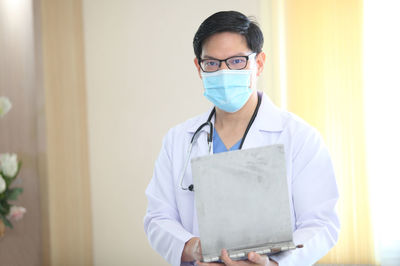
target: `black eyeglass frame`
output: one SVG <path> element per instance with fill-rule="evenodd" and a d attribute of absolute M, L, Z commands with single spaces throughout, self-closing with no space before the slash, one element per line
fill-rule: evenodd
<path fill-rule="evenodd" d="M 202 71 L 206 73 L 212 73 L 217 71 L 220 69 L 222 62 L 225 62 L 226 65 L 229 69 L 234 70 L 241 70 L 247 67 L 248 61 L 249 61 L 249 57 L 253 55 L 254 54 L 258 55 L 256 54 L 258 53 L 254 52 L 253 53 L 246 55 L 240 55 L 232 56 L 228 58 L 222 60 L 213 58 L 201 59 L 199 61 L 199 65 Z M 227 61 L 228 60 L 232 58 L 238 58 L 236 57 L 241 57 L 246 58 L 246 63 L 244 67 L 239 69 L 231 69 Z M 202 62 L 208 60 L 212 60 L 219 61 L 219 63 L 217 69 L 213 71 L 205 71 L 202 66 Z"/>

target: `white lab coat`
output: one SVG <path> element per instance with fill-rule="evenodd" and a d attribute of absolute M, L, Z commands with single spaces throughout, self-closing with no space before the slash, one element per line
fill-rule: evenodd
<path fill-rule="evenodd" d="M 258 114 L 246 137 L 242 149 L 274 144 L 284 144 L 287 168 L 287 175 L 289 191 L 294 244 L 303 244 L 304 248 L 285 252 L 270 256 L 281 265 L 310 265 L 314 263 L 330 250 L 337 241 L 340 224 L 335 208 L 338 198 L 338 190 L 329 153 L 321 137 L 317 131 L 295 115 L 277 108 L 264 93 Z M 144 227 L 151 246 L 172 265 L 181 265 L 181 256 L 185 243 L 191 238 L 199 235 L 193 192 L 181 190 L 179 183 L 179 175 L 187 155 L 188 146 L 196 129 L 207 120 L 209 112 L 189 120 L 169 130 L 163 141 L 161 151 L 155 165 L 153 177 L 146 190 L 146 195 L 148 199 L 148 206 L 144 221 Z M 202 132 L 192 150 L 192 158 L 208 154 L 207 134 Z M 191 168 L 189 163 L 184 179 L 184 187 L 192 184 Z M 202 130 L 209 131 L 208 126 Z"/>

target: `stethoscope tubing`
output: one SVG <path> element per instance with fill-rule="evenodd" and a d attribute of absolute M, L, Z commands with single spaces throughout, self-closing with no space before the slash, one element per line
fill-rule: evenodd
<path fill-rule="evenodd" d="M 214 107 L 209 116 L 206 122 L 199 126 L 198 128 L 193 135 L 193 136 L 190 142 L 184 165 L 180 174 L 180 186 L 182 190 L 185 190 L 194 191 L 194 187 L 193 184 L 187 187 L 187 188 L 183 186 L 183 180 L 188 164 L 190 160 L 193 145 L 197 140 L 199 136 L 202 131 L 201 131 L 205 126 L 209 126 L 210 131 L 208 134 L 207 139 L 209 151 L 209 154 L 212 154 L 213 133 L 213 125 L 211 121 L 213 115 L 214 115 L 215 111 L 215 107 Z"/>
<path fill-rule="evenodd" d="M 190 160 L 193 145 L 197 140 L 202 130 L 205 126 L 209 126 L 210 132 L 208 133 L 207 140 L 209 148 L 209 154 L 213 153 L 212 149 L 213 143 L 213 133 L 214 127 L 211 120 L 215 113 L 215 106 L 211 112 L 206 122 L 199 126 L 193 135 L 190 142 L 186 158 L 184 165 L 180 174 L 180 186 L 182 190 L 188 190 L 193 192 L 194 188 L 193 183 L 187 187 L 183 187 L 183 181 L 184 177 L 188 164 Z M 250 128 L 254 121 L 257 115 L 261 102 L 262 94 L 258 92 L 258 100 L 257 105 L 253 114 L 249 122 L 244 134 L 240 145 L 238 150 L 242 149 L 243 144 Z"/>

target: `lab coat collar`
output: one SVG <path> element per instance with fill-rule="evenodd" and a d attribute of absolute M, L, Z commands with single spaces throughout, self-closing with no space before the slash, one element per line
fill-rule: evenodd
<path fill-rule="evenodd" d="M 256 118 L 251 128 L 258 131 L 263 131 L 278 132 L 283 130 L 282 112 L 279 108 L 274 105 L 270 99 L 267 94 L 263 93 L 262 101 Z M 188 128 L 188 133 L 194 133 L 198 129 L 200 125 L 207 121 L 209 115 L 212 110 L 212 107 L 207 112 L 193 119 L 193 123 Z M 209 131 L 208 127 L 204 127 L 203 130 Z M 211 120 L 214 125 L 214 115 Z"/>

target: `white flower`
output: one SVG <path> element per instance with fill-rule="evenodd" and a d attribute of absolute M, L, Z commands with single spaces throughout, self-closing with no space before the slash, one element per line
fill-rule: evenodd
<path fill-rule="evenodd" d="M 12 220 L 17 221 L 23 218 L 24 214 L 26 213 L 26 209 L 24 207 L 12 206 L 10 209 L 9 213 L 7 217 L 8 219 Z"/>
<path fill-rule="evenodd" d="M 0 97 L 0 118 L 2 117 L 11 109 L 12 105 L 10 101 L 7 97 Z"/>
<path fill-rule="evenodd" d="M 6 183 L 1 174 L 0 175 L 0 194 L 4 192 L 6 189 Z"/>
<path fill-rule="evenodd" d="M 15 177 L 13 176 L 17 173 L 18 167 L 17 155 L 16 154 L 12 154 L 6 153 L 4 154 L 0 154 L 0 170 L 5 176 L 10 177 Z"/>

